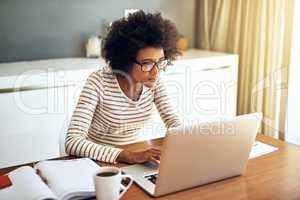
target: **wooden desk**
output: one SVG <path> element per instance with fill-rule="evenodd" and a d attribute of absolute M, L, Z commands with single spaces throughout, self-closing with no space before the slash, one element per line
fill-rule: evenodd
<path fill-rule="evenodd" d="M 256 139 L 265 143 L 270 144 L 279 148 L 279 150 L 263 156 L 249 160 L 246 171 L 244 175 L 209 184 L 169 195 L 156 199 L 170 200 L 169 199 L 183 200 L 190 199 L 199 199 L 203 200 L 212 199 L 223 200 L 248 199 L 254 200 L 258 199 L 271 200 L 283 199 L 292 200 L 300 200 L 300 147 L 267 137 L 259 134 Z M 122 199 L 134 200 L 153 199 L 134 184 L 124 196 Z M 126 149 L 135 150 L 151 146 L 160 147 L 162 144 L 163 139 L 150 140 L 151 141 L 128 145 L 121 147 Z M 17 166 L 13 167 L 0 169 L 0 174 L 4 174 L 16 168 Z M 58 159 L 71 159 L 75 157 L 64 157 Z M 108 164 L 97 162 L 102 166 Z M 127 164 L 116 164 L 120 167 Z"/>

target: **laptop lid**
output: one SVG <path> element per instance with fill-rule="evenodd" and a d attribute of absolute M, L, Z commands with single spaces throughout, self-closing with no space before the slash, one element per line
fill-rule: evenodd
<path fill-rule="evenodd" d="M 156 182 L 154 196 L 159 196 L 173 192 L 224 179 L 230 177 L 242 174 L 244 172 L 252 146 L 259 128 L 262 116 L 260 113 L 254 113 L 231 118 L 223 118 L 208 122 L 194 123 L 190 125 L 186 124 L 180 127 L 169 129 L 163 143 L 161 162 L 159 169 L 159 175 Z"/>

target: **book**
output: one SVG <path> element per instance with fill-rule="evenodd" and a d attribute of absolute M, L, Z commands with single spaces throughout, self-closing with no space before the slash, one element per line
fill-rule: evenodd
<path fill-rule="evenodd" d="M 7 174 L 12 182 L 11 186 L 0 190 L 0 200 L 38 200 L 51 199 L 55 200 L 84 199 L 95 197 L 95 189 L 93 179 L 93 177 L 101 167 L 95 163 L 95 162 L 87 158 L 79 158 L 81 159 L 65 160 L 59 160 L 39 161 L 34 167 L 26 166 L 20 167 Z"/>

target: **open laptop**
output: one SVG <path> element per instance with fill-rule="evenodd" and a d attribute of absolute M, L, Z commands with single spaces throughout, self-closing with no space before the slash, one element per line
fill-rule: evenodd
<path fill-rule="evenodd" d="M 168 129 L 161 149 L 162 153 L 159 167 L 139 164 L 123 167 L 122 171 L 133 176 L 135 182 L 149 194 L 156 197 L 168 194 L 174 192 L 213 182 L 242 174 L 245 170 L 249 155 L 261 122 L 262 115 L 259 113 L 254 113 L 230 118 L 221 118 L 211 121 L 196 123 L 189 125 L 184 125 L 179 127 Z"/>

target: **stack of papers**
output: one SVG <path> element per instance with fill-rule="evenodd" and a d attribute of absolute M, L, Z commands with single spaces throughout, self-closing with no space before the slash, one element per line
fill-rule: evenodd
<path fill-rule="evenodd" d="M 272 152 L 278 150 L 278 148 L 261 142 L 257 141 L 253 144 L 249 158 L 250 159 L 258 157 Z"/>

